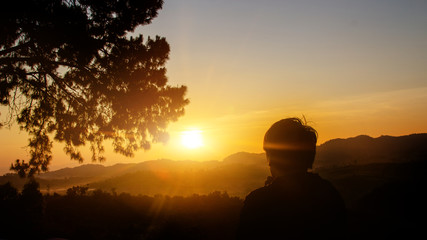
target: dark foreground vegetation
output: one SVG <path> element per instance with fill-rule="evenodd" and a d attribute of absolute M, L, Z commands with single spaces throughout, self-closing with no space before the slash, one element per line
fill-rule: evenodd
<path fill-rule="evenodd" d="M 239 216 L 240 209 L 243 203 L 242 199 L 235 197 L 231 197 L 226 193 L 216 192 L 206 195 L 195 195 L 187 197 L 172 197 L 160 195 L 152 197 L 139 195 L 135 196 L 123 193 L 119 194 L 97 190 L 89 192 L 86 187 L 69 188 L 66 195 L 42 195 L 39 191 L 37 182 L 32 181 L 27 183 L 20 194 L 11 184 L 0 185 L 0 210 L 2 214 L 0 226 L 0 239 L 45 239 L 54 238 L 77 239 L 234 239 Z"/>
<path fill-rule="evenodd" d="M 250 191 L 262 186 L 269 172 L 264 154 L 237 153 L 220 162 L 150 161 L 132 165 L 121 164 L 109 167 L 87 165 L 71 169 L 64 169 L 40 175 L 35 181 L 28 181 L 11 174 L 0 177 L 0 239 L 47 239 L 54 238 L 77 239 L 235 239 L 243 199 Z M 408 136 L 371 138 L 364 136 L 343 140 L 333 140 L 318 147 L 315 172 L 332 183 L 344 199 L 347 209 L 347 232 L 343 239 L 413 239 L 423 236 L 427 220 L 427 134 L 417 134 Z"/>
<path fill-rule="evenodd" d="M 0 239 L 51 239 L 55 238 L 76 239 L 235 239 L 238 225 L 240 211 L 243 204 L 243 199 L 236 197 L 231 197 L 225 192 L 215 192 L 205 195 L 194 194 L 186 197 L 158 195 L 153 196 L 139 195 L 132 195 L 125 193 L 117 194 L 113 188 L 109 191 L 97 190 L 90 190 L 85 186 L 77 186 L 68 189 L 65 195 L 53 194 L 42 194 L 39 190 L 39 184 L 33 180 L 27 183 L 20 192 L 9 183 L 0 185 Z M 425 217 L 427 213 L 427 198 L 425 192 L 426 180 L 424 176 L 416 175 L 384 184 L 374 189 L 352 204 L 348 204 L 346 236 L 342 239 L 393 239 L 397 237 L 403 239 L 414 239 L 421 234 L 427 222 Z M 418 167 L 425 168 L 425 164 L 417 165 Z"/>

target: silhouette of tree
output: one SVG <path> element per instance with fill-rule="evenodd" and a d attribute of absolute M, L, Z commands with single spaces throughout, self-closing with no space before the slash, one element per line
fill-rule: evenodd
<path fill-rule="evenodd" d="M 152 143 L 165 141 L 167 137 L 165 130 L 169 121 L 176 121 L 184 112 L 184 106 L 189 102 L 185 98 L 186 86 L 168 86 L 165 66 L 169 53 L 169 46 L 165 39 L 158 36 L 144 40 L 142 36 L 130 37 L 128 33 L 134 31 L 137 26 L 149 24 L 163 5 L 163 0 L 134 1 L 130 0 L 15 0 L 0 8 L 0 104 L 9 106 L 9 115 L 2 125 L 11 124 L 16 120 L 20 127 L 29 133 L 30 158 L 28 162 L 19 159 L 10 167 L 22 176 L 30 176 L 42 171 L 46 171 L 51 160 L 52 136 L 58 141 L 65 143 L 65 151 L 70 158 L 82 162 L 83 158 L 78 148 L 88 142 L 92 152 L 92 161 L 103 160 L 103 142 L 108 139 L 112 140 L 115 151 L 129 157 L 138 149 L 149 149 Z"/>
<path fill-rule="evenodd" d="M 78 196 L 82 196 L 86 195 L 87 191 L 89 188 L 90 187 L 80 186 L 74 186 L 72 187 L 67 189 L 67 193 L 66 191 L 67 196 L 73 197 Z"/>
<path fill-rule="evenodd" d="M 18 230 L 19 232 L 19 224 L 21 219 L 16 215 L 20 210 L 18 200 L 18 190 L 9 182 L 6 183 L 0 186 L 0 211 L 1 215 L 0 220 L 0 238 L 11 239 Z"/>
<path fill-rule="evenodd" d="M 16 200 L 18 197 L 18 192 L 16 188 L 12 186 L 13 185 L 9 182 L 6 183 L 0 186 L 0 201 L 16 201 Z"/>
<path fill-rule="evenodd" d="M 44 199 L 39 189 L 40 187 L 39 183 L 33 178 L 29 178 L 29 180 L 23 187 L 22 191 L 20 195 L 20 208 L 17 215 L 21 218 L 20 222 L 24 227 L 27 231 L 20 233 L 22 238 L 31 238 L 30 237 L 37 239 L 42 233 L 42 223 L 44 211 Z"/>
<path fill-rule="evenodd" d="M 40 210 L 43 203 L 43 196 L 39 190 L 40 186 L 38 182 L 33 178 L 30 178 L 28 182 L 24 185 L 21 193 L 20 196 L 21 201 L 26 205 L 31 205 L 30 210 L 32 211 L 36 211 L 36 208 Z"/>

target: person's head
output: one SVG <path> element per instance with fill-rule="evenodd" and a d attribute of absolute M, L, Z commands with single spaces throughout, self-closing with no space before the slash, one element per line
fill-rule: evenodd
<path fill-rule="evenodd" d="M 264 149 L 266 152 L 268 161 L 274 175 L 273 170 L 282 172 L 295 171 L 306 171 L 312 167 L 316 151 L 317 135 L 316 130 L 302 122 L 300 118 L 286 118 L 288 119 L 283 119 L 273 124 L 266 133 L 264 139 Z"/>

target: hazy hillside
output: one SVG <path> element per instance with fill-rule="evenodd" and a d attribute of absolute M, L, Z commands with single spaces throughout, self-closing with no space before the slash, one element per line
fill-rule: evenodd
<path fill-rule="evenodd" d="M 268 175 L 268 170 L 266 166 L 264 167 L 252 165 L 230 164 L 218 164 L 216 167 L 208 169 L 199 169 L 195 168 L 191 169 L 151 171 L 140 171 L 123 175 L 98 182 L 90 184 L 90 187 L 106 190 L 114 189 L 118 192 L 127 192 L 133 194 L 144 194 L 153 195 L 157 194 L 176 195 L 181 195 L 186 196 L 194 194 L 207 194 L 214 191 L 227 191 L 230 195 L 243 197 L 248 194 L 252 190 L 263 186 L 265 180 Z"/>
<path fill-rule="evenodd" d="M 196 193 L 209 193 L 215 191 L 227 191 L 230 195 L 239 196 L 244 196 L 253 189 L 263 186 L 265 179 L 269 174 L 268 167 L 266 163 L 265 154 L 258 154 L 241 152 L 229 156 L 222 161 L 211 161 L 207 162 L 187 161 L 159 160 L 147 161 L 135 164 L 118 164 L 108 167 L 97 164 L 88 164 L 73 168 L 66 168 L 38 175 L 37 178 L 41 185 L 41 190 L 46 191 L 64 193 L 66 189 L 75 185 L 87 185 L 91 188 L 97 188 L 109 191 L 113 189 L 118 192 L 126 192 L 134 194 L 144 194 L 153 195 L 157 194 L 180 195 L 190 195 Z M 20 178 L 14 174 L 6 174 L 0 178 L 0 184 L 9 181 L 13 182 L 16 187 L 20 188 L 25 184 L 25 180 Z"/>
<path fill-rule="evenodd" d="M 118 164 L 106 167 L 101 165 L 92 164 L 84 165 L 74 168 L 67 168 L 42 174 L 37 177 L 43 191 L 64 193 L 67 188 L 76 185 L 87 185 L 92 189 L 101 189 L 106 191 L 125 192 L 133 194 L 152 195 L 158 194 L 177 195 L 205 194 L 215 191 L 227 191 L 230 195 L 243 197 L 251 191 L 263 185 L 269 171 L 264 152 L 259 154 L 241 152 L 229 156 L 221 161 L 212 161 L 206 162 L 162 160 L 147 161 L 136 164 Z M 373 189 L 387 182 L 413 175 L 423 175 L 426 171 L 425 164 L 417 164 L 427 162 L 427 134 L 414 134 L 406 136 L 396 137 L 384 136 L 377 138 L 362 136 L 346 139 L 335 139 L 318 146 L 314 171 L 333 183 L 349 203 L 359 198 Z M 25 181 L 12 174 L 0 177 L 0 184 L 10 181 L 19 189 Z"/>
<path fill-rule="evenodd" d="M 335 139 L 318 146 L 316 160 L 314 165 L 315 169 L 322 177 L 331 181 L 340 192 L 350 208 L 361 198 L 375 189 L 385 184 L 416 179 L 420 179 L 419 181 L 425 181 L 424 177 L 427 173 L 427 134 L 413 134 L 411 135 L 397 137 L 385 136 L 374 138 L 364 135 L 346 139 Z"/>
<path fill-rule="evenodd" d="M 385 136 L 374 138 L 364 135 L 346 139 L 334 139 L 324 143 L 317 148 L 316 160 L 314 166 L 316 168 L 326 168 L 341 167 L 355 165 L 363 165 L 377 163 L 395 163 L 412 162 L 427 158 L 427 134 L 415 134 L 397 137 Z"/>
<path fill-rule="evenodd" d="M 147 162 L 145 168 L 141 167 L 136 171 L 131 172 L 104 180 L 91 183 L 90 187 L 99 189 L 108 190 L 114 189 L 118 192 L 127 192 L 133 194 L 144 194 L 153 195 L 157 194 L 174 195 L 191 195 L 195 193 L 202 194 L 207 194 L 214 191 L 227 191 L 230 195 L 243 197 L 254 189 L 263 186 L 265 180 L 268 175 L 268 168 L 266 163 L 264 154 L 239 153 L 226 158 L 222 161 L 213 161 L 208 163 L 189 161 L 167 161 L 167 160 Z"/>

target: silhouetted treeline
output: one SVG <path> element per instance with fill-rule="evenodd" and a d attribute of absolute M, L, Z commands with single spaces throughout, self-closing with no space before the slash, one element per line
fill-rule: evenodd
<path fill-rule="evenodd" d="M 39 190 L 39 184 L 34 179 L 30 179 L 28 183 L 24 185 L 22 192 L 20 193 L 9 183 L 0 186 L 0 211 L 1 215 L 0 220 L 0 238 L 13 239 L 21 239 L 24 237 L 30 237 L 40 238 L 41 234 L 40 230 L 42 226 L 44 214 L 44 199 Z"/>
<path fill-rule="evenodd" d="M 206 195 L 194 195 L 186 197 L 173 197 L 162 195 L 150 196 L 140 195 L 136 196 L 125 193 L 117 194 L 114 188 L 109 191 L 97 190 L 89 190 L 87 186 L 76 186 L 68 189 L 66 195 L 50 194 L 42 195 L 39 190 L 39 185 L 35 180 L 30 180 L 19 193 L 9 182 L 0 186 L 0 239 L 45 239 L 54 238 L 77 239 L 234 239 L 243 202 L 242 198 L 230 197 L 226 192 L 216 192 Z M 375 188 L 352 205 L 348 206 L 348 212 L 347 239 L 389 239 L 395 237 L 403 239 L 412 239 L 422 233 L 427 221 L 425 217 L 427 213 L 427 198 L 425 194 L 426 179 L 425 175 L 419 175 L 417 170 L 413 175 L 390 182 Z M 426 169 L 425 163 L 417 163 L 416 168 Z"/>
<path fill-rule="evenodd" d="M 68 189 L 66 195 L 42 195 L 38 189 L 38 183 L 34 181 L 29 181 L 20 194 L 9 182 L 0 186 L 1 213 L 0 238 L 11 239 L 44 239 L 53 238 L 80 239 L 234 239 L 240 211 L 243 201 L 236 197 L 230 197 L 227 193 L 216 192 L 206 195 L 194 195 L 187 197 L 174 197 L 159 195 L 152 197 L 139 195 L 135 196 L 126 193 L 116 194 L 113 188 L 111 192 L 99 190 L 89 192 L 87 187 L 79 186 Z"/>
<path fill-rule="evenodd" d="M 160 195 L 151 196 L 120 193 L 115 189 L 105 190 L 91 190 L 87 185 L 70 187 L 64 195 L 54 194 L 41 195 L 38 182 L 31 180 L 24 185 L 21 192 L 9 183 L 0 185 L 0 239 L 45 239 L 54 238 L 77 239 L 234 239 L 243 202 L 243 198 L 231 197 L 226 193 L 217 191 L 206 195 L 193 195 L 185 197 Z M 325 172 L 346 200 L 348 221 L 347 228 L 347 239 L 388 239 L 396 237 L 403 239 L 412 239 L 421 234 L 427 223 L 427 197 L 425 193 L 427 178 L 427 160 L 396 165 L 371 165 L 358 168 L 341 169 L 340 172 Z"/>

